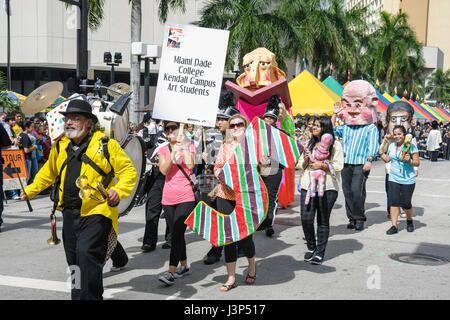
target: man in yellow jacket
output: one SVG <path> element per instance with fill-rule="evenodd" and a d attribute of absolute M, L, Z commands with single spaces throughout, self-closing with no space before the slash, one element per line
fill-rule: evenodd
<path fill-rule="evenodd" d="M 75 283 L 71 293 L 72 299 L 102 299 L 103 289 L 103 269 L 108 247 L 108 239 L 117 235 L 119 202 L 130 195 L 136 183 L 137 175 L 134 165 L 117 142 L 112 139 L 107 139 L 107 151 L 111 155 L 108 160 L 105 156 L 102 138 L 106 136 L 95 128 L 98 120 L 92 112 L 91 104 L 83 100 L 71 100 L 65 112 L 61 112 L 64 116 L 65 137 L 56 142 L 51 150 L 48 160 L 38 173 L 33 183 L 25 188 L 25 192 L 21 194 L 21 199 L 32 198 L 55 183 L 59 175 L 60 183 L 58 193 L 57 208 L 63 212 L 63 231 L 62 235 L 66 257 L 69 266 L 74 272 Z M 91 196 L 83 201 L 79 196 L 80 189 L 76 185 L 76 179 L 81 176 L 86 176 L 89 186 L 98 189 L 97 182 L 101 182 L 107 194 L 103 195 L 99 191 L 91 189 Z M 117 184 L 111 177 L 111 173 L 117 178 Z M 105 175 L 110 177 L 106 180 Z"/>

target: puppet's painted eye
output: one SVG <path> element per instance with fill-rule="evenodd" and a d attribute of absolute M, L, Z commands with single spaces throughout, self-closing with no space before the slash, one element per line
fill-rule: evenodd
<path fill-rule="evenodd" d="M 267 68 L 270 64 L 270 62 L 266 62 L 262 61 L 258 64 L 260 64 L 260 67 L 265 68 Z"/>

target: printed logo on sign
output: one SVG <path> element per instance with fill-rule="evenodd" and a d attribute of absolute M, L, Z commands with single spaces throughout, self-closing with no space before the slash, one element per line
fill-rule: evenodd
<path fill-rule="evenodd" d="M 181 42 L 182 32 L 183 34 L 183 29 L 181 28 L 169 27 L 169 33 L 168 38 L 167 47 L 174 48 L 180 48 Z"/>

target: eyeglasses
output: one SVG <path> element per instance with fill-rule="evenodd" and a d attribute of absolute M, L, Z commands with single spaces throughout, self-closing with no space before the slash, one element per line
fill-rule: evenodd
<path fill-rule="evenodd" d="M 238 122 L 240 123 L 234 123 L 229 125 L 230 129 L 238 128 L 242 128 L 246 125 L 245 124 L 244 122 Z"/>
<path fill-rule="evenodd" d="M 69 121 L 69 120 L 74 123 L 80 122 L 83 119 L 79 116 L 67 116 L 63 118 L 63 120 L 65 123 Z"/>
<path fill-rule="evenodd" d="M 391 118 L 391 122 L 395 122 L 394 123 L 398 122 L 399 119 L 400 121 L 401 122 L 406 122 L 410 119 L 409 118 L 408 116 L 392 116 Z"/>
<path fill-rule="evenodd" d="M 179 127 L 174 125 L 175 126 L 167 126 L 165 129 L 166 132 L 173 131 L 177 130 Z"/>

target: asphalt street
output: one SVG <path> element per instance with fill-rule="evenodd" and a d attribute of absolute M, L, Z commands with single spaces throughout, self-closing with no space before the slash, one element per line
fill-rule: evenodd
<path fill-rule="evenodd" d="M 257 279 L 254 285 L 246 285 L 247 263 L 245 258 L 240 258 L 237 263 L 237 288 L 225 293 L 218 291 L 227 278 L 224 259 L 213 265 L 204 265 L 203 258 L 211 246 L 188 228 L 186 235 L 188 262 L 191 269 L 190 274 L 176 281 L 174 285 L 169 287 L 158 281 L 158 276 L 168 269 L 169 250 L 161 249 L 165 227 L 165 219 L 160 219 L 158 247 L 154 252 L 144 253 L 140 250 L 144 231 L 144 206 L 134 208 L 128 215 L 119 219 L 119 239 L 129 255 L 129 263 L 123 271 L 111 272 L 111 260 L 104 267 L 104 299 L 136 300 L 166 300 L 179 299 L 222 300 L 226 299 L 283 300 L 353 299 L 371 300 L 436 299 L 441 300 L 450 298 L 450 235 L 450 161 L 439 160 L 436 164 L 422 159 L 419 176 L 413 198 L 415 229 L 413 233 L 406 232 L 406 219 L 400 218 L 399 233 L 391 236 L 385 234 L 391 225 L 386 216 L 386 204 L 384 163 L 380 161 L 374 162 L 367 186 L 366 212 L 367 218 L 366 229 L 360 232 L 348 230 L 342 191 L 332 211 L 330 236 L 324 262 L 320 267 L 303 261 L 306 246 L 303 240 L 299 210 L 299 196 L 296 192 L 296 202 L 286 209 L 279 209 L 274 228 L 276 234 L 271 238 L 266 237 L 264 232 L 258 232 L 253 236 L 256 248 Z M 0 238 L 0 300 L 67 300 L 71 298 L 67 283 L 68 275 L 63 245 L 51 246 L 46 243 L 50 233 L 50 213 L 51 203 L 48 196 L 39 196 L 31 201 L 34 211 L 30 213 L 25 202 L 9 200 L 5 207 L 3 215 L 4 222 Z M 58 212 L 57 217 L 58 237 L 61 238 L 62 217 Z"/>

